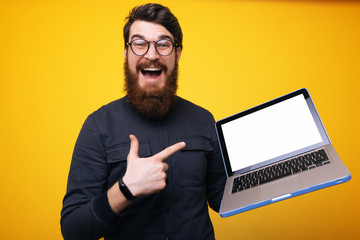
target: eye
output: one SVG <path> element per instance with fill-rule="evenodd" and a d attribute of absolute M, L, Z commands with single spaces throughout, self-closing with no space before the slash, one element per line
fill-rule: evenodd
<path fill-rule="evenodd" d="M 147 47 L 147 45 L 148 45 L 146 41 L 142 40 L 134 40 L 132 44 L 133 44 L 133 47 L 140 48 Z"/>
<path fill-rule="evenodd" d="M 157 42 L 157 47 L 160 48 L 170 48 L 172 44 L 171 43 L 170 41 L 166 40 L 162 40 Z"/>

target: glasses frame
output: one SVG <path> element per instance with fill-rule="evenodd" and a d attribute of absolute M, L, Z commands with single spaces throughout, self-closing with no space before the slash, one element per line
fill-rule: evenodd
<path fill-rule="evenodd" d="M 150 44 L 153 43 L 156 51 L 160 56 L 167 56 L 171 55 L 174 50 L 175 46 L 179 45 L 171 40 L 167 39 L 161 39 L 157 41 L 148 41 L 144 39 L 135 39 L 130 42 L 127 42 L 126 45 L 129 46 L 130 46 L 131 50 L 135 55 L 140 56 L 144 56 L 148 52 L 150 48 Z M 145 41 L 148 45 L 147 49 L 144 54 L 139 54 L 135 53 L 135 52 L 132 47 L 132 43 L 135 41 L 137 41 L 140 40 Z M 170 53 L 166 55 L 161 54 L 158 50 L 157 47 L 157 43 L 160 41 L 165 41 L 163 40 L 169 41 L 172 45 L 172 49 Z"/>

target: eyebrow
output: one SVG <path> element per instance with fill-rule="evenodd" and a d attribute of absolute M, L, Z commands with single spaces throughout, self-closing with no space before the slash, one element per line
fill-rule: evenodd
<path fill-rule="evenodd" d="M 132 36 L 131 37 L 130 41 L 131 41 L 135 38 L 145 39 L 145 37 L 143 35 L 139 34 L 135 34 Z M 164 39 L 168 39 L 172 41 L 175 41 L 171 38 L 172 37 L 166 34 L 163 35 L 159 36 L 159 40 Z"/>

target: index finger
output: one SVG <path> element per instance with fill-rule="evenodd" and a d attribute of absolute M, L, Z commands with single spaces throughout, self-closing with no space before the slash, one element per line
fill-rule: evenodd
<path fill-rule="evenodd" d="M 182 149 L 186 145 L 185 142 L 180 142 L 178 143 L 177 143 L 168 147 L 160 152 L 153 156 L 154 157 L 160 161 L 163 161 L 169 157 L 176 152 Z"/>

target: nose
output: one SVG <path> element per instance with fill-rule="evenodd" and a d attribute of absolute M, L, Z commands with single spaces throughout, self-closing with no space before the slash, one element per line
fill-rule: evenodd
<path fill-rule="evenodd" d="M 159 58 L 159 55 L 155 47 L 155 43 L 154 42 L 150 42 L 150 44 L 149 49 L 145 55 L 145 58 L 151 60 L 155 60 Z"/>

